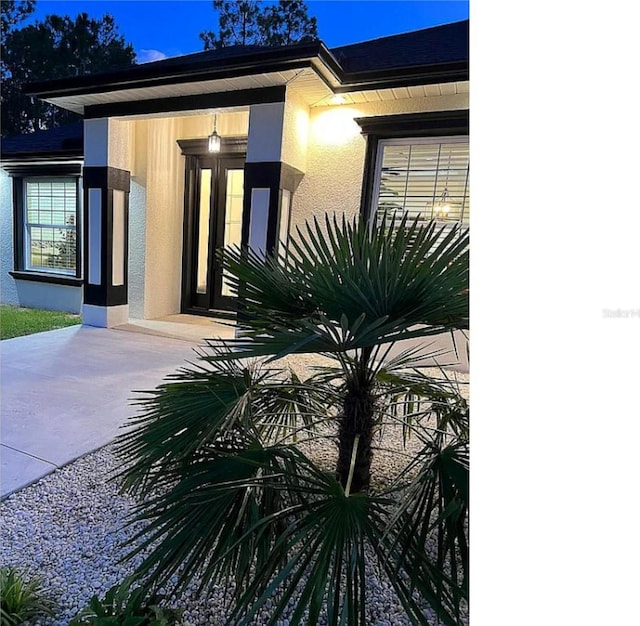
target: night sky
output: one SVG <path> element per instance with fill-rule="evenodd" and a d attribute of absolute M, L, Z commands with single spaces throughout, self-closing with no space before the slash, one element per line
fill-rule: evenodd
<path fill-rule="evenodd" d="M 202 43 L 198 36 L 201 31 L 217 29 L 217 15 L 210 0 L 94 0 L 37 0 L 35 13 L 29 21 L 41 20 L 50 13 L 74 16 L 83 11 L 95 18 L 107 13 L 113 15 L 121 33 L 133 46 L 140 62 L 202 50 Z M 425 0 L 312 0 L 307 2 L 310 15 L 317 17 L 319 35 L 328 47 L 332 47 L 466 19 L 470 16 L 468 0 L 431 1 Z"/>

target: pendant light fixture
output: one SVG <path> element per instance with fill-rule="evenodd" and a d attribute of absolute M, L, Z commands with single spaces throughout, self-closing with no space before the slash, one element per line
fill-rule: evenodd
<path fill-rule="evenodd" d="M 446 173 L 445 187 L 435 208 L 435 218 L 441 220 L 447 220 L 449 216 L 449 212 L 451 211 L 451 205 L 450 194 L 448 188 L 448 181 L 451 168 L 451 150 L 449 150 L 448 163 Z"/>
<path fill-rule="evenodd" d="M 437 202 L 435 214 L 436 218 L 442 220 L 447 218 L 449 213 L 451 209 L 450 198 L 447 186 L 445 186 L 438 203 Z"/>
<path fill-rule="evenodd" d="M 217 132 L 217 115 L 214 115 L 214 126 L 212 134 L 208 138 L 208 149 L 209 153 L 219 153 L 221 149 L 221 139 Z"/>

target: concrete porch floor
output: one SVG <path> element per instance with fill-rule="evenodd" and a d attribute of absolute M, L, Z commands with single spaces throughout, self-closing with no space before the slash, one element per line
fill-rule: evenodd
<path fill-rule="evenodd" d="M 2 497 L 31 483 L 70 461 L 110 442 L 118 433 L 120 426 L 137 410 L 130 403 L 135 390 L 152 390 L 169 374 L 194 356 L 193 349 L 197 343 L 160 336 L 84 326 L 72 327 L 1 341 L 1 419 L 0 480 Z"/>
<path fill-rule="evenodd" d="M 115 327 L 115 329 L 125 331 L 165 337 L 191 342 L 202 343 L 204 339 L 213 338 L 233 338 L 235 334 L 235 326 L 232 320 L 223 320 L 207 317 L 183 314 L 176 314 L 148 320 L 134 319 L 125 324 Z"/>
<path fill-rule="evenodd" d="M 203 343 L 205 339 L 218 338 L 226 339 L 235 337 L 235 325 L 233 320 L 224 320 L 208 317 L 183 314 L 176 314 L 149 320 L 131 320 L 126 324 L 114 327 L 119 330 L 159 336 L 199 343 Z M 455 331 L 453 340 L 449 332 L 438 336 L 416 339 L 400 342 L 390 351 L 389 356 L 394 356 L 407 349 L 422 346 L 432 353 L 438 355 L 434 359 L 430 359 L 425 363 L 429 366 L 440 365 L 446 369 L 469 374 L 469 361 L 467 350 L 469 335 L 468 331 Z"/>

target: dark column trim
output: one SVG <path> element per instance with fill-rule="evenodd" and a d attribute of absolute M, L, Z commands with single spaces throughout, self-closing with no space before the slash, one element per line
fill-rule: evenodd
<path fill-rule="evenodd" d="M 89 254 L 85 253 L 84 268 L 86 280 L 84 291 L 84 303 L 88 305 L 105 306 L 124 305 L 128 303 L 128 241 L 130 172 L 120 169 L 107 166 L 90 166 L 83 169 L 84 186 L 84 205 L 83 224 L 84 240 L 88 247 L 89 237 L 89 193 L 91 189 L 101 189 L 101 269 L 100 285 L 89 284 L 89 267 L 90 263 Z M 124 244 L 123 248 L 124 260 L 123 285 L 112 285 L 113 259 L 112 253 L 113 241 L 113 191 L 122 191 L 124 195 Z"/>
<path fill-rule="evenodd" d="M 176 111 L 222 108 L 237 106 L 246 106 L 277 102 L 284 102 L 286 86 L 274 86 L 255 89 L 235 90 L 222 92 L 173 97 L 121 102 L 86 106 L 84 110 L 85 119 L 171 112 Z"/>
<path fill-rule="evenodd" d="M 279 206 L 279 188 L 282 162 L 273 162 L 245 163 L 244 188 L 242 240 L 242 245 L 248 245 L 249 239 L 251 216 L 251 202 L 252 190 L 256 188 L 266 188 L 270 189 L 269 204 L 269 211 L 266 242 L 267 251 L 272 251 L 275 245 L 277 218 Z"/>
<path fill-rule="evenodd" d="M 129 171 L 107 166 L 85 166 L 83 172 L 84 188 L 109 188 L 123 191 L 128 193 L 130 190 L 130 173 Z"/>
<path fill-rule="evenodd" d="M 278 242 L 278 229 L 282 198 L 282 190 L 285 189 L 291 192 L 291 200 L 293 204 L 293 196 L 304 175 L 301 171 L 285 163 L 278 161 L 271 162 L 245 163 L 245 170 L 243 214 L 242 245 L 248 245 L 251 219 L 251 193 L 253 188 L 266 188 L 270 189 L 269 210 L 266 239 L 267 252 L 274 252 Z"/>

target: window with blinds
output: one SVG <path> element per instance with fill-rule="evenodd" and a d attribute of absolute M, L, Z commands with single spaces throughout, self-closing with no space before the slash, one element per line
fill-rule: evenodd
<path fill-rule="evenodd" d="M 381 141 L 378 148 L 376 193 L 373 205 L 379 220 L 386 214 L 387 218 L 408 216 L 409 220 L 417 219 L 426 221 L 434 219 L 445 224 L 459 223 L 469 225 L 469 147 L 468 138 L 445 138 L 441 139 L 409 139 Z"/>
<path fill-rule="evenodd" d="M 25 269 L 46 272 L 52 272 L 68 274 L 76 274 L 77 220 L 77 184 L 75 178 L 25 179 L 24 189 L 25 199 L 24 239 L 25 247 Z"/>

